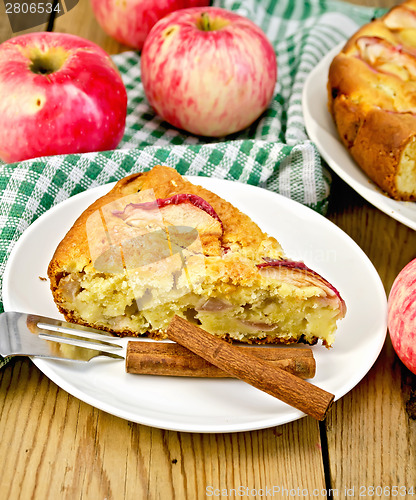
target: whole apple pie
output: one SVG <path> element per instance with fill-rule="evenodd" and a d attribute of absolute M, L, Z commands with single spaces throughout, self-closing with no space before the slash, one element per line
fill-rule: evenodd
<path fill-rule="evenodd" d="M 146 335 L 163 339 L 169 323 L 175 314 L 201 326 L 205 330 L 222 338 L 250 343 L 315 343 L 320 339 L 328 348 L 333 343 L 338 320 L 344 317 L 346 310 L 345 303 L 336 289 L 326 280 L 303 263 L 288 259 L 276 239 L 265 234 L 249 217 L 215 194 L 184 179 L 172 168 L 157 166 L 148 172 L 131 175 L 119 181 L 109 193 L 92 204 L 79 218 L 58 246 L 48 268 L 48 274 L 55 303 L 68 321 L 109 331 L 119 336 Z"/>
<path fill-rule="evenodd" d="M 416 201 L 416 0 L 409 0 L 402 4 L 394 7 L 382 17 L 371 22 L 361 28 L 351 37 L 338 55 L 333 60 L 329 70 L 328 81 L 329 110 L 333 117 L 341 140 L 363 171 L 385 192 L 391 197 L 398 200 Z"/>

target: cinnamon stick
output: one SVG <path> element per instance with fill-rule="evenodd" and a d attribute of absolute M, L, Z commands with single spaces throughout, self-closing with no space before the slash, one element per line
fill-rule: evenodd
<path fill-rule="evenodd" d="M 175 315 L 168 328 L 167 335 L 172 340 L 184 346 L 196 354 L 230 374 L 269 394 L 319 420 L 324 419 L 334 399 L 334 395 L 273 365 L 269 362 L 262 360 L 251 354 L 232 349 L 231 345 L 198 327 Z"/>
<path fill-rule="evenodd" d="M 138 342 L 130 341 L 127 348 L 126 369 L 127 373 L 175 376 L 216 378 L 233 377 L 233 375 L 224 371 L 182 346 L 176 343 Z M 230 346 L 234 349 L 240 350 L 244 353 L 250 353 L 286 371 L 303 379 L 313 378 L 316 370 L 315 360 L 311 349 L 248 346 Z"/>

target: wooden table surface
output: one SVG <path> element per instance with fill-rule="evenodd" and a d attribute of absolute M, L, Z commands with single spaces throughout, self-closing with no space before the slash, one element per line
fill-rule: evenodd
<path fill-rule="evenodd" d="M 44 376 L 29 360 L 15 360 L 0 371 L 0 498 L 9 499 L 187 499 L 236 497 L 230 489 L 242 487 L 250 493 L 237 498 L 326 498 L 327 494 L 335 498 L 389 498 L 394 495 L 403 498 L 403 488 L 412 488 L 416 497 L 416 377 L 403 367 L 387 339 L 381 355 L 366 377 L 351 391 L 335 404 L 325 422 L 320 424 L 309 416 L 282 426 L 257 431 L 225 434 L 198 434 L 161 430 L 129 422 L 100 411 L 69 395 Z M 329 218 L 353 238 L 368 256 L 379 273 L 388 293 L 396 275 L 416 254 L 416 232 L 389 217 L 368 203 L 334 175 Z M 65 15 L 55 20 L 54 30 L 69 32 L 91 39 L 113 54 L 127 49 L 104 34 L 93 17 L 88 0 L 80 0 L 79 4 Z M 0 42 L 13 36 L 2 3 L 0 7 Z M 396 3 L 392 0 L 367 0 L 354 3 L 387 7 Z M 46 29 L 46 25 L 28 31 Z M 405 498 L 414 498 L 410 491 Z"/>

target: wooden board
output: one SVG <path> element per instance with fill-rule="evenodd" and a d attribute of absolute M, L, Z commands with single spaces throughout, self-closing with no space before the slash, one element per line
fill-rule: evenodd
<path fill-rule="evenodd" d="M 206 492 L 243 487 L 250 491 L 276 485 L 295 490 L 300 486 L 310 489 L 325 487 L 318 425 L 315 420 L 308 418 L 272 429 L 251 432 L 224 434 L 196 434 L 167 431 L 131 423 L 97 410 L 69 395 L 43 376 L 29 360 L 20 360 L 0 370 L 0 490 L 5 498 L 34 498 L 38 499 L 77 498 L 105 498 L 110 499 L 131 498 L 190 499 L 205 498 Z"/>
<path fill-rule="evenodd" d="M 416 496 L 416 413 L 407 412 L 406 407 L 412 392 L 416 390 L 416 377 L 407 370 L 394 352 L 388 337 L 381 355 L 370 372 L 356 388 L 337 402 L 327 421 L 328 448 L 332 487 L 340 492 L 346 487 L 355 488 L 355 495 L 371 492 L 371 486 L 387 488 L 382 493 L 382 497 L 388 498 L 388 488 L 394 485 L 413 489 Z M 369 204 L 333 174 L 333 181 L 329 218 L 353 238 L 369 257 L 380 275 L 388 294 L 399 271 L 411 260 L 416 257 L 416 232 L 395 221 Z M 366 296 L 362 300 L 372 300 Z"/>
<path fill-rule="evenodd" d="M 325 498 L 331 487 L 334 498 L 354 497 L 391 498 L 397 486 L 398 498 L 414 498 L 402 493 L 412 487 L 416 495 L 416 414 L 410 403 L 416 399 L 416 377 L 401 365 L 388 339 L 382 353 L 370 372 L 357 387 L 335 404 L 323 426 L 309 417 L 286 425 L 260 431 L 226 434 L 194 434 L 160 430 L 121 420 L 77 400 L 51 382 L 27 359 L 14 361 L 0 371 L 0 489 L 3 498 L 60 499 L 173 499 L 226 498 L 236 498 L 239 491 L 247 494 L 241 498 L 267 498 L 266 493 L 277 498 Z M 396 274 L 416 255 L 416 233 L 371 206 L 334 175 L 329 218 L 353 238 L 367 254 L 379 272 L 388 294 Z M 55 21 L 54 30 L 76 34 L 94 41 L 112 54 L 128 49 L 106 35 L 95 20 L 88 0 L 80 0 L 78 5 Z M 4 12 L 4 6 L 0 1 L 0 42 L 13 35 Z M 399 3 L 392 0 L 354 0 L 353 3 L 385 7 Z"/>

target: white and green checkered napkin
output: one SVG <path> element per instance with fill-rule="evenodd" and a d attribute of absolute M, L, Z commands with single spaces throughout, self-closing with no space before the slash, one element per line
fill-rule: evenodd
<path fill-rule="evenodd" d="M 176 168 L 181 174 L 202 175 L 234 180 L 261 186 L 296 200 L 322 213 L 326 211 L 330 187 L 330 177 L 322 167 L 321 160 L 314 144 L 309 141 L 304 128 L 301 104 L 302 88 L 307 75 L 330 49 L 353 33 L 357 26 L 365 23 L 382 12 L 341 2 L 320 0 L 214 0 L 214 5 L 232 10 L 251 19 L 263 29 L 275 48 L 278 60 L 278 79 L 273 100 L 264 115 L 248 129 L 239 134 L 216 141 L 187 135 L 175 129 L 155 115 L 145 99 L 140 78 L 140 57 L 138 53 L 128 52 L 115 56 L 114 60 L 122 75 L 128 92 L 128 112 L 125 135 L 118 149 L 110 152 L 60 156 L 30 160 L 11 165 L 0 165 L 0 285 L 9 254 L 18 238 L 33 221 L 52 206 L 86 189 L 117 180 L 130 173 L 149 169 L 158 164 L 165 164 Z"/>

